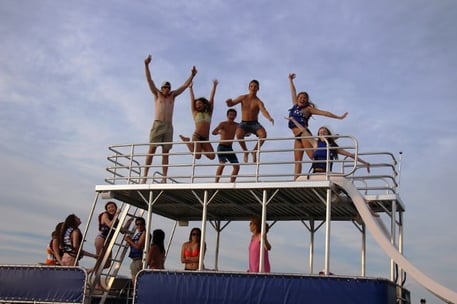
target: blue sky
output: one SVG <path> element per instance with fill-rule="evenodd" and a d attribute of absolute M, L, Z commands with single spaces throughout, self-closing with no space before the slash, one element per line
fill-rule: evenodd
<path fill-rule="evenodd" d="M 167 79 L 177 86 L 187 78 L 193 64 L 198 70 L 194 86 L 197 95 L 208 96 L 212 79 L 217 78 L 220 84 L 216 96 L 216 112 L 212 121 L 225 120 L 225 99 L 246 93 L 248 81 L 255 78 L 262 84 L 259 95 L 276 121 L 275 127 L 263 120 L 270 137 L 291 136 L 283 118 L 290 104 L 287 74 L 295 71 L 297 90 L 306 90 L 318 107 L 337 113 L 350 112 L 344 121 L 327 120 L 321 117 L 310 121 L 313 132 L 324 123 L 340 134 L 351 134 L 359 140 L 361 151 L 403 152 L 401 195 L 407 209 L 405 216 L 405 255 L 420 269 L 449 288 L 457 290 L 455 251 L 457 246 L 453 232 L 457 228 L 453 186 L 457 183 L 454 161 L 456 147 L 457 3 L 452 0 L 361 1 L 251 1 L 247 2 L 207 1 L 77 1 L 0 1 L 0 105 L 0 152 L 3 172 L 0 176 L 0 200 L 2 207 L 0 218 L 0 263 L 16 264 L 42 262 L 50 233 L 57 222 L 71 213 L 79 214 L 84 224 L 95 195 L 94 186 L 104 181 L 108 144 L 146 143 L 153 116 L 152 96 L 145 81 L 143 59 L 152 54 L 151 72 L 157 83 Z M 306 256 L 301 261 L 288 264 L 283 255 L 299 257 L 298 251 L 306 252 L 307 235 L 299 224 L 276 225 L 269 235 L 276 249 L 271 252 L 273 271 L 286 272 L 300 264 L 307 265 Z M 245 270 L 249 231 L 245 222 L 226 229 L 225 257 L 220 262 L 224 268 Z M 350 228 L 342 225 L 334 245 L 343 252 L 333 266 L 336 273 L 358 274 L 358 236 L 344 234 Z M 193 127 L 188 104 L 188 96 L 186 91 L 175 103 L 175 138 Z M 368 275 L 388 277 L 388 258 L 369 238 Z M 406 285 L 412 291 L 414 303 L 423 296 L 431 303 L 438 300 L 409 278 Z M 188 228 L 177 231 L 175 253 L 187 236 Z M 166 262 L 169 268 L 181 268 L 177 255 Z M 298 240 L 294 242 L 280 231 L 294 232 Z M 171 224 L 162 219 L 161 224 L 168 234 Z M 212 264 L 210 253 L 206 264 Z"/>

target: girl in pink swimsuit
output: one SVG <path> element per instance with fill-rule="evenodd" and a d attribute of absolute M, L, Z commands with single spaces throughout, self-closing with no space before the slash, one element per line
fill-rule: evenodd
<path fill-rule="evenodd" d="M 260 218 L 256 216 L 252 216 L 250 223 L 250 230 L 252 234 L 251 240 L 249 246 L 249 268 L 248 272 L 260 272 L 260 260 L 261 228 L 261 222 Z M 266 235 L 268 231 L 268 225 L 266 225 L 266 229 L 264 237 L 264 263 L 263 272 L 268 273 L 270 272 L 270 265 L 268 251 L 271 250 L 271 245 L 268 241 Z"/>

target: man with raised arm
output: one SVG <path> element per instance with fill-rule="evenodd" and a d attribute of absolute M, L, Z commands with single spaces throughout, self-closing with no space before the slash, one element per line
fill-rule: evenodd
<path fill-rule="evenodd" d="M 239 141 L 240 145 L 244 152 L 244 162 L 248 162 L 249 151 L 244 140 L 245 135 L 254 134 L 260 139 L 252 151 L 253 162 L 257 162 L 257 152 L 267 135 L 265 128 L 258 122 L 258 118 L 259 110 L 274 126 L 274 120 L 270 115 L 263 103 L 257 96 L 257 92 L 259 89 L 259 82 L 256 80 L 252 80 L 249 84 L 249 92 L 234 99 L 228 99 L 226 102 L 227 106 L 231 107 L 241 102 L 242 120 L 237 129 L 236 136 Z"/>
<path fill-rule="evenodd" d="M 175 90 L 171 90 L 171 85 L 169 81 L 164 81 L 159 90 L 156 86 L 151 76 L 149 65 L 151 61 L 151 55 L 148 55 L 144 61 L 145 65 L 145 73 L 148 84 L 151 91 L 154 96 L 154 121 L 150 131 L 149 140 L 150 142 L 148 154 L 146 158 L 142 183 L 146 183 L 149 169 L 152 162 L 153 156 L 156 151 L 157 145 L 162 145 L 162 183 L 165 183 L 167 178 L 169 158 L 169 152 L 172 147 L 173 135 L 173 127 L 172 123 L 175 98 L 179 95 L 191 84 L 194 77 L 197 73 L 197 70 L 195 66 L 192 67 L 191 74 L 184 84 Z"/>

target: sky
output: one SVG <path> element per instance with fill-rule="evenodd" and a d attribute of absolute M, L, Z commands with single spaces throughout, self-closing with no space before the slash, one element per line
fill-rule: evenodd
<path fill-rule="evenodd" d="M 457 182 L 454 159 L 457 142 L 456 106 L 457 94 L 457 4 L 454 0 L 318 1 L 169 1 L 14 1 L 0 0 L 0 127 L 0 156 L 2 160 L 2 173 L 0 177 L 0 264 L 26 264 L 44 261 L 46 247 L 55 224 L 71 213 L 79 214 L 85 226 L 95 195 L 95 185 L 104 184 L 109 144 L 146 143 L 153 118 L 153 99 L 144 77 L 144 60 L 148 54 L 152 54 L 151 73 L 157 84 L 168 79 L 176 88 L 188 77 L 194 64 L 199 71 L 193 82 L 196 95 L 208 97 L 213 79 L 219 79 L 213 121 L 225 120 L 225 100 L 246 93 L 249 81 L 257 78 L 260 82 L 259 96 L 275 120 L 274 126 L 261 116 L 260 121 L 267 129 L 269 137 L 292 136 L 283 118 L 290 106 L 288 73 L 296 73 L 297 91 L 306 90 L 318 107 L 339 114 L 350 112 L 346 120 L 334 120 L 318 117 L 310 122 L 313 132 L 321 125 L 327 125 L 339 133 L 357 137 L 361 151 L 385 151 L 402 155 L 400 195 L 405 205 L 405 254 L 412 263 L 436 281 L 453 290 L 457 290 L 456 239 L 452 232 L 457 230 L 454 186 Z M 299 223 L 278 223 L 270 233 L 272 270 L 282 272 L 307 271 L 307 234 Z M 250 236 L 247 223 L 236 223 L 224 230 L 220 269 L 245 270 L 247 266 L 247 248 Z M 359 270 L 359 236 L 342 223 L 335 228 L 334 252 L 342 252 L 331 265 L 334 273 L 358 275 Z M 389 278 L 389 259 L 369 236 L 367 276 Z M 176 99 L 173 134 L 189 134 L 193 125 L 186 93 Z M 188 236 L 190 227 L 178 228 L 167 262 L 167 268 L 180 269 L 179 248 Z M 408 276 L 406 287 L 412 292 L 413 304 L 426 297 L 428 304 L 441 301 Z M 158 218 L 157 223 L 169 235 L 173 222 Z M 323 244 L 317 253 L 316 269 L 322 266 Z M 209 252 L 205 263 L 211 265 L 214 259 Z M 93 241 L 88 239 L 86 245 L 90 252 Z"/>

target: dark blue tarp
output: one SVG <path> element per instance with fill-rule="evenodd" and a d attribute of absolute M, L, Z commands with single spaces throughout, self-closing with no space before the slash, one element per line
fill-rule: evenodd
<path fill-rule="evenodd" d="M 396 304 L 396 296 L 395 285 L 388 280 L 334 276 L 309 276 L 270 274 L 231 273 L 215 272 L 177 272 L 144 270 L 138 274 L 135 292 L 135 304 L 156 303 L 187 303 L 191 304 L 200 303 L 260 303 L 264 304 L 293 303 L 334 303 L 343 304 L 347 303 L 356 304 L 387 304 Z"/>
<path fill-rule="evenodd" d="M 45 302 L 57 302 L 82 303 L 84 299 L 84 290 L 86 277 L 86 273 L 82 268 L 76 267 L 35 266 L 0 265 L 0 300 L 14 302 L 26 301 Z"/>

